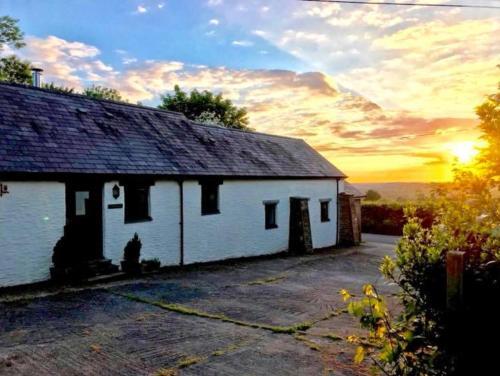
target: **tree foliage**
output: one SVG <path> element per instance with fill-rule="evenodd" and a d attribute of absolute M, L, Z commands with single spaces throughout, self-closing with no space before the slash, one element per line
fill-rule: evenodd
<path fill-rule="evenodd" d="M 58 85 L 53 82 L 49 82 L 51 83 L 44 83 L 42 84 L 42 88 L 56 92 L 66 94 L 72 94 L 76 93 L 74 88 L 62 86 Z"/>
<path fill-rule="evenodd" d="M 183 92 L 177 84 L 174 88 L 174 93 L 162 96 L 162 103 L 157 107 L 164 109 L 183 113 L 189 119 L 202 122 L 208 124 L 213 124 L 231 128 L 248 130 L 248 119 L 246 109 L 237 107 L 228 99 L 224 99 L 221 93 L 216 95 L 206 90 L 201 92 L 194 90 L 189 93 Z"/>
<path fill-rule="evenodd" d="M 31 65 L 28 61 L 24 61 L 13 55 L 1 57 L 0 60 L 0 80 L 8 82 L 24 84 L 29 84 L 31 81 Z M 7 46 L 16 49 L 22 48 L 25 45 L 24 40 L 24 36 L 17 24 L 19 21 L 8 16 L 2 16 L 0 19 L 0 52 Z"/>
<path fill-rule="evenodd" d="M 488 96 L 485 102 L 476 108 L 476 112 L 480 120 L 480 124 L 479 126 L 483 135 L 483 139 L 487 142 L 487 146 L 481 150 L 479 161 L 480 165 L 487 173 L 490 178 L 498 185 L 500 185 L 500 84 L 499 84 L 497 93 Z"/>
<path fill-rule="evenodd" d="M 99 99 L 103 99 L 115 101 L 119 101 L 123 102 L 125 101 L 118 90 L 98 85 L 93 85 L 84 89 L 82 94 L 92 98 Z"/>
<path fill-rule="evenodd" d="M 370 189 L 366 192 L 365 199 L 365 200 L 370 201 L 377 201 L 381 199 L 381 197 L 380 193 L 375 190 L 371 189 Z"/>
<path fill-rule="evenodd" d="M 8 16 L 0 16 L 0 51 L 3 50 L 5 45 L 9 46 L 15 49 L 21 48 L 25 46 L 24 39 L 24 35 L 17 24 L 19 21 Z"/>
<path fill-rule="evenodd" d="M 31 84 L 31 63 L 20 59 L 14 55 L 9 56 L 0 58 L 0 80 L 13 83 L 24 84 Z"/>
<path fill-rule="evenodd" d="M 496 365 L 496 347 L 489 343 L 500 336 L 500 329 L 497 324 L 500 305 L 500 199 L 493 189 L 497 182 L 498 165 L 493 158 L 498 149 L 492 150 L 491 146 L 500 143 L 498 129 L 498 101 L 490 96 L 485 104 L 478 108 L 482 132 L 490 144 L 482 153 L 481 165 L 483 169 L 479 173 L 469 169 L 456 170 L 454 182 L 434 192 L 427 205 L 435 215 L 431 226 L 423 226 L 421 221 L 415 214 L 415 208 L 406 208 L 407 223 L 404 227 L 403 236 L 397 246 L 395 257 L 385 257 L 380 267 L 381 273 L 389 282 L 398 286 L 400 290 L 397 298 L 403 311 L 394 316 L 388 308 L 388 298 L 384 297 L 371 285 L 365 285 L 361 298 L 354 298 L 345 290 L 341 292 L 351 314 L 359 318 L 361 325 L 369 331 L 368 342 L 352 335 L 349 339 L 358 346 L 354 360 L 360 362 L 369 357 L 380 372 L 386 375 L 443 375 L 488 374 Z M 448 252 L 460 251 L 464 254 L 463 291 L 463 302 L 458 321 L 446 306 L 447 282 L 446 263 Z"/>

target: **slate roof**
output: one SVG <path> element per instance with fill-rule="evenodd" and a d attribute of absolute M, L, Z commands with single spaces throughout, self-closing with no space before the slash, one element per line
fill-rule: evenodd
<path fill-rule="evenodd" d="M 365 194 L 364 194 L 354 186 L 351 184 L 347 182 L 345 182 L 344 185 L 344 189 L 345 193 L 352 195 L 359 198 L 365 197 Z"/>
<path fill-rule="evenodd" d="M 302 140 L 204 125 L 194 123 L 178 113 L 145 107 L 89 98 L 80 95 L 64 94 L 27 86 L 0 83 L 0 173 L 58 173 L 144 175 L 205 176 L 259 177 L 344 177 L 343 173 Z"/>

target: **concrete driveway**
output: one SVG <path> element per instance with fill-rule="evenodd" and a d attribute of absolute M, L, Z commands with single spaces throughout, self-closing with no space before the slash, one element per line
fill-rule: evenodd
<path fill-rule="evenodd" d="M 383 293 L 394 293 L 394 287 L 385 285 L 378 272 L 378 265 L 383 255 L 392 253 L 394 247 L 388 239 L 379 238 L 377 242 L 367 241 L 361 247 L 324 252 L 309 256 L 235 262 L 231 264 L 204 266 L 192 270 L 171 272 L 151 277 L 0 304 L 0 375 L 239 375 L 369 375 L 367 368 L 354 366 L 352 362 L 353 347 L 344 340 L 347 335 L 360 332 L 358 323 L 342 310 L 346 307 L 337 293 L 342 287 L 358 293 L 364 283 L 375 283 Z"/>

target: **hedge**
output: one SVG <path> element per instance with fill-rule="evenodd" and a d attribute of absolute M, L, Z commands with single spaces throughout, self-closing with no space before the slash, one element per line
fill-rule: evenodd
<path fill-rule="evenodd" d="M 403 227 L 406 222 L 404 215 L 403 205 L 395 203 L 393 204 L 388 204 L 362 203 L 362 232 L 377 234 L 402 236 Z M 423 208 L 417 208 L 416 214 L 422 221 L 423 227 L 427 228 L 431 226 L 434 218 L 433 214 L 429 209 Z"/>

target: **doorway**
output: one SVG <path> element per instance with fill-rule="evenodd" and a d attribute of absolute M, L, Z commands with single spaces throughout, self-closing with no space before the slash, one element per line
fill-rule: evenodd
<path fill-rule="evenodd" d="M 65 233 L 70 239 L 75 249 L 72 250 L 76 259 L 83 261 L 90 261 L 103 259 L 103 182 L 94 182 L 90 183 L 66 183 L 66 222 Z"/>
<path fill-rule="evenodd" d="M 289 252 L 293 254 L 299 254 L 312 253 L 313 249 L 311 231 L 310 219 L 308 205 L 309 198 L 295 197 L 290 197 L 290 210 L 289 243 Z"/>

